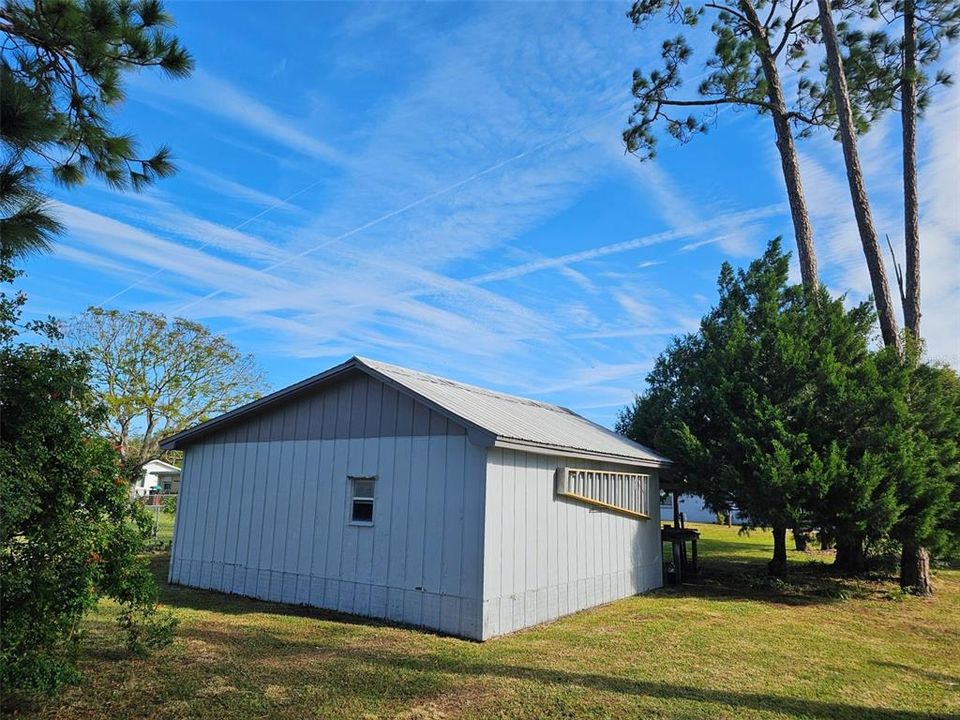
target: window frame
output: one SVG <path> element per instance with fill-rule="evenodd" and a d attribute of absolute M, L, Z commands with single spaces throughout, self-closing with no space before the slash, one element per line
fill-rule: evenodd
<path fill-rule="evenodd" d="M 374 526 L 375 517 L 376 499 L 376 476 L 360 475 L 347 475 L 349 487 L 348 504 L 348 525 L 366 527 Z M 370 520 L 361 520 L 355 519 L 355 511 L 357 502 L 370 504 Z M 371 496 L 357 495 L 357 484 L 362 481 L 371 483 L 372 492 Z"/>

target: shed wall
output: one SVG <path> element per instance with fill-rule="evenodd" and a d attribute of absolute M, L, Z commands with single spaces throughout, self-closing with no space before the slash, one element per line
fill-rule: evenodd
<path fill-rule="evenodd" d="M 662 584 L 662 568 L 658 495 L 659 489 L 657 470 L 492 448 L 487 451 L 485 504 L 482 633 L 484 639 L 534 625 L 586 608 L 655 588 Z M 651 476 L 651 518 L 644 521 L 555 496 L 555 470 L 564 465 L 600 470 L 643 472 Z"/>
<path fill-rule="evenodd" d="M 223 432 L 215 440 L 186 448 L 170 573 L 171 582 L 289 603 L 296 603 L 423 626 L 467 637 L 481 637 L 482 519 L 485 450 L 470 444 L 462 429 L 421 405 L 406 402 L 393 390 L 373 380 L 343 384 L 308 402 L 289 403 L 282 413 L 273 413 Z M 350 495 L 348 476 L 377 476 L 373 526 L 349 525 Z"/>

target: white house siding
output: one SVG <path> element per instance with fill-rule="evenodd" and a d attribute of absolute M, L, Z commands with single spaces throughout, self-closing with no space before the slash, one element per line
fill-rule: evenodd
<path fill-rule="evenodd" d="M 485 450 L 471 444 L 460 427 L 369 377 L 360 377 L 296 401 L 186 448 L 170 573 L 171 582 L 288 603 L 297 603 L 427 627 L 475 639 L 481 636 L 482 522 Z M 350 500 L 348 476 L 377 476 L 373 527 L 349 525 Z"/>
<path fill-rule="evenodd" d="M 495 448 L 488 450 L 486 473 L 482 631 L 483 639 L 540 623 L 586 608 L 658 587 L 662 584 L 662 564 L 659 532 L 658 477 L 655 469 L 619 465 Z M 555 468 L 566 465 L 597 470 L 642 472 L 651 475 L 650 520 L 638 519 L 555 496 Z"/>
<path fill-rule="evenodd" d="M 141 476 L 137 482 L 131 486 L 131 495 L 135 497 L 143 497 L 149 495 L 151 489 L 155 487 L 163 488 L 163 484 L 165 480 L 171 481 L 172 486 L 168 492 L 177 493 L 179 488 L 180 471 L 174 466 L 159 460 L 152 460 L 144 464 Z"/>
<path fill-rule="evenodd" d="M 693 495 L 681 495 L 679 500 L 680 510 L 686 522 L 701 523 L 717 523 L 717 514 L 705 506 L 701 497 Z M 668 493 L 661 506 L 661 517 L 664 522 L 673 522 L 673 501 L 672 494 Z M 741 520 L 737 511 L 733 509 L 730 520 L 731 524 L 740 524 Z"/>

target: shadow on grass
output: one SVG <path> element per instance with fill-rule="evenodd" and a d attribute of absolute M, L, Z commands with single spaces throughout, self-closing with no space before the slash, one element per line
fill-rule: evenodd
<path fill-rule="evenodd" d="M 631 697 L 714 704 L 730 708 L 731 712 L 758 711 L 777 713 L 796 718 L 867 720 L 946 720 L 952 715 L 868 707 L 852 704 L 763 693 L 709 688 L 591 672 L 578 672 L 497 662 L 441 652 L 410 654 L 387 647 L 373 649 L 342 645 L 336 640 L 351 635 L 348 626 L 391 627 L 399 624 L 367 619 L 309 607 L 282 604 L 165 584 L 168 556 L 156 555 L 150 560 L 161 587 L 161 601 L 172 606 L 230 614 L 253 613 L 310 618 L 344 624 L 308 641 L 262 631 L 255 638 L 205 627 L 192 627 L 181 632 L 183 636 L 228 649 L 246 667 L 255 666 L 258 661 L 290 659 L 292 667 L 304 668 L 294 657 L 312 658 L 309 672 L 335 677 L 357 674 L 384 691 L 374 679 L 398 671 L 412 673 L 434 693 L 446 689 L 436 674 L 467 678 L 496 678 L 529 682 L 562 690 L 577 687 Z M 651 595 L 667 601 L 684 596 L 735 600 L 746 599 L 798 605 L 840 601 L 852 587 L 850 581 L 832 576 L 830 567 L 822 563 L 799 563 L 791 566 L 788 584 L 772 586 L 765 579 L 765 570 L 761 562 L 709 559 L 700 583 L 665 589 Z M 880 666 L 912 673 L 944 684 L 956 684 L 959 679 L 896 663 L 874 663 Z M 362 693 L 361 687 L 338 685 L 342 691 Z M 481 645 L 466 642 L 480 654 L 484 652 Z"/>
<path fill-rule="evenodd" d="M 699 577 L 680 586 L 666 586 L 653 594 L 668 597 L 693 597 L 704 599 L 737 601 L 746 600 L 797 606 L 828 604 L 855 598 L 862 598 L 881 595 L 890 588 L 886 578 L 871 579 L 851 578 L 839 575 L 830 564 L 822 562 L 789 563 L 786 575 L 781 578 L 770 577 L 764 563 L 711 558 L 702 562 Z"/>
<path fill-rule="evenodd" d="M 655 592 L 666 597 L 695 597 L 703 599 L 764 601 L 779 604 L 799 606 L 827 604 L 854 598 L 877 597 L 889 591 L 891 578 L 881 574 L 856 578 L 845 576 L 833 568 L 833 552 L 814 550 L 803 552 L 788 551 L 787 572 L 782 578 L 774 578 L 767 573 L 767 565 L 773 548 L 739 536 L 723 538 L 711 537 L 703 538 L 700 543 L 700 575 L 680 586 L 668 586 Z"/>
<path fill-rule="evenodd" d="M 366 663 L 424 671 L 438 670 L 468 676 L 491 676 L 565 687 L 578 686 L 594 690 L 641 697 L 713 703 L 727 706 L 735 710 L 759 710 L 785 714 L 800 718 L 818 718 L 834 720 L 841 718 L 887 720 L 946 720 L 949 715 L 875 708 L 768 694 L 723 690 L 589 673 L 573 672 L 489 663 L 474 663 L 446 659 L 439 667 L 435 658 L 422 658 L 392 653 L 373 653 L 355 650 L 345 650 L 343 654 L 349 654 Z"/>
<path fill-rule="evenodd" d="M 408 654 L 385 648 L 374 650 L 352 647 L 320 648 L 315 641 L 278 640 L 277 644 L 263 643 L 256 648 L 227 633 L 207 628 L 192 628 L 187 636 L 215 645 L 229 645 L 246 667 L 252 667 L 259 660 L 315 654 L 319 656 L 305 670 L 302 661 L 291 664 L 309 673 L 323 672 L 345 677 L 367 677 L 376 685 L 376 678 L 396 677 L 396 672 L 410 673 L 433 692 L 457 692 L 457 688 L 440 681 L 437 674 L 465 678 L 496 678 L 533 683 L 542 687 L 552 687 L 561 692 L 579 688 L 631 697 L 713 704 L 728 707 L 735 713 L 746 711 L 762 711 L 801 719 L 834 720 L 946 720 L 954 715 L 882 708 L 772 694 L 710 688 L 590 672 L 579 672 L 469 659 L 444 653 Z M 364 693 L 365 684 L 349 686 L 337 684 L 341 691 Z"/>
<path fill-rule="evenodd" d="M 896 670 L 912 674 L 918 677 L 941 684 L 951 686 L 960 686 L 960 677 L 949 675 L 928 670 L 928 669 L 911 666 L 899 663 L 871 661 L 871 664 L 880 667 Z"/>

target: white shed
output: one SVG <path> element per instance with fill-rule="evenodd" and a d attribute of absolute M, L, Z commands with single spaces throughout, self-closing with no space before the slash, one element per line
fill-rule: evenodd
<path fill-rule="evenodd" d="M 175 583 L 401 622 L 473 639 L 487 639 L 662 585 L 658 474 L 669 460 L 564 408 L 498 393 L 356 356 L 345 363 L 163 441 L 162 448 L 185 451 L 169 578 Z"/>

